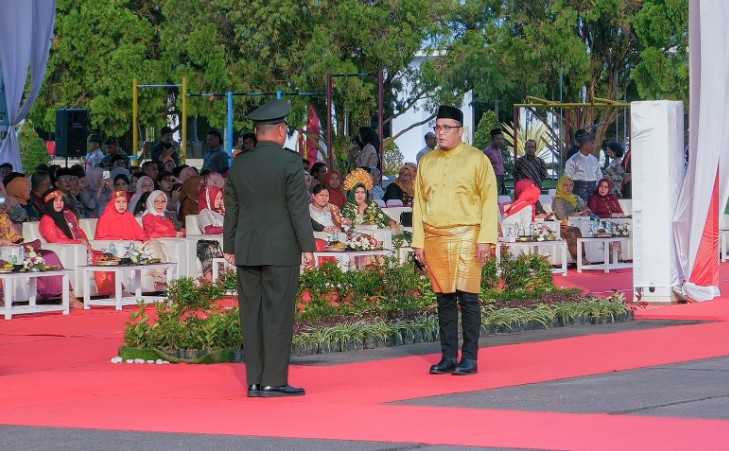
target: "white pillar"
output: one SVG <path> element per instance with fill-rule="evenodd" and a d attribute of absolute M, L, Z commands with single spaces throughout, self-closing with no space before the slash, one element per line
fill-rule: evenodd
<path fill-rule="evenodd" d="M 672 288 L 679 284 L 677 256 L 674 244 L 672 221 L 684 177 L 684 122 L 683 103 L 675 101 L 645 101 L 631 103 L 631 130 L 632 174 L 633 256 L 633 284 L 636 293 L 642 293 L 642 302 L 670 302 L 674 300 Z"/>

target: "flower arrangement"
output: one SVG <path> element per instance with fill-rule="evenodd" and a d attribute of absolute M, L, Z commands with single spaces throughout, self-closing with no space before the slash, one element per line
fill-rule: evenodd
<path fill-rule="evenodd" d="M 614 225 L 613 234 L 614 236 L 625 237 L 629 237 L 631 234 L 631 230 L 630 223 L 626 222 L 622 222 L 624 223 L 615 223 Z"/>
<path fill-rule="evenodd" d="M 152 255 L 152 251 L 143 247 L 135 247 L 132 249 L 130 249 L 130 259 L 133 264 L 149 264 L 154 262 L 155 260 Z"/>
<path fill-rule="evenodd" d="M 551 230 L 548 226 L 542 223 L 536 223 L 535 226 L 534 233 L 533 237 L 534 241 L 552 241 L 556 240 L 556 236 L 555 232 Z"/>
<path fill-rule="evenodd" d="M 23 261 L 23 266 L 22 271 L 34 271 L 32 272 L 43 271 L 45 268 L 45 261 L 42 256 L 32 249 L 26 251 Z"/>
<path fill-rule="evenodd" d="M 359 233 L 355 233 L 348 239 L 347 244 L 347 248 L 354 250 L 373 250 L 382 248 L 379 241 L 375 238 L 366 234 Z"/>

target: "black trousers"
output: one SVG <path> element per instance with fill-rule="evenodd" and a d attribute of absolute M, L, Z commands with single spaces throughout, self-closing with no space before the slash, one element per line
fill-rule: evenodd
<path fill-rule="evenodd" d="M 288 368 L 292 338 L 295 309 L 295 300 L 300 270 L 300 266 L 239 266 L 237 270 L 238 280 L 238 295 L 240 310 L 247 381 L 248 385 L 257 384 L 276 386 L 288 384 Z"/>
<path fill-rule="evenodd" d="M 508 195 L 508 191 L 505 186 L 505 175 L 498 175 L 496 176 L 497 184 L 498 195 Z"/>
<path fill-rule="evenodd" d="M 459 291 L 453 293 L 437 293 L 438 313 L 441 346 L 443 357 L 458 359 L 458 336 L 457 301 L 461 308 L 463 336 L 462 359 L 478 360 L 478 341 L 480 333 L 481 321 L 480 304 L 477 293 L 470 293 Z"/>

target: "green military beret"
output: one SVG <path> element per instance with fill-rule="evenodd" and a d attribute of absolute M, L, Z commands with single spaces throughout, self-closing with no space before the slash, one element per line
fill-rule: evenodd
<path fill-rule="evenodd" d="M 265 103 L 248 115 L 250 119 L 257 124 L 277 124 L 285 121 L 287 116 L 291 111 L 291 106 L 287 101 L 280 99 L 276 99 Z"/>
<path fill-rule="evenodd" d="M 106 145 L 118 143 L 118 138 L 115 136 L 109 136 L 104 140 L 103 144 Z"/>

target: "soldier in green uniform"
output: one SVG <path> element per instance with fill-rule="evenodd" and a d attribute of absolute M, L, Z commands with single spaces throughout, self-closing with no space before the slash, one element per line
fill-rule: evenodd
<path fill-rule="evenodd" d="M 288 367 L 292 337 L 296 295 L 302 257 L 306 267 L 313 267 L 315 246 L 301 159 L 298 155 L 283 148 L 287 134 L 286 118 L 291 109 L 287 101 L 273 100 L 261 106 L 248 116 L 255 122 L 255 130 L 258 141 L 255 147 L 236 157 L 228 174 L 225 190 L 224 255 L 228 262 L 237 266 L 238 290 L 249 397 L 271 397 L 305 395 L 305 390 L 288 385 Z"/>

